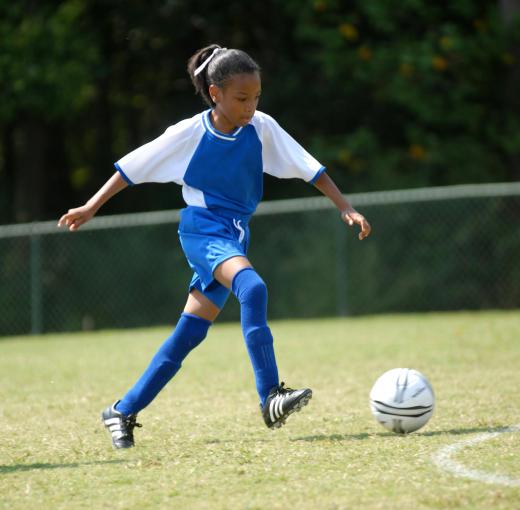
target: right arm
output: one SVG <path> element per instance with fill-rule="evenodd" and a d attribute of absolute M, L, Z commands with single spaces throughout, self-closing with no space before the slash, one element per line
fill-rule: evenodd
<path fill-rule="evenodd" d="M 147 182 L 174 182 L 181 185 L 187 166 L 205 131 L 199 114 L 169 127 L 161 136 L 132 151 L 117 162 L 117 167 L 121 172 L 116 172 L 87 203 L 80 207 L 70 210 L 59 219 L 58 226 L 66 226 L 70 231 L 74 231 L 92 218 L 103 204 L 130 184 L 139 184 Z"/>
<path fill-rule="evenodd" d="M 91 197 L 83 206 L 70 210 L 59 219 L 58 227 L 65 226 L 71 231 L 75 231 L 82 225 L 87 222 L 96 214 L 100 207 L 116 194 L 128 186 L 127 182 L 122 178 L 119 172 L 116 172 L 99 190 L 96 194 Z"/>

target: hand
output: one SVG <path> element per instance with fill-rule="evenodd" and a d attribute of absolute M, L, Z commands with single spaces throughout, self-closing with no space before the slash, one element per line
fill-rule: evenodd
<path fill-rule="evenodd" d="M 69 209 L 69 211 L 61 217 L 58 223 L 58 227 L 65 226 L 71 231 L 75 231 L 82 225 L 90 220 L 94 216 L 95 212 L 90 206 L 86 205 L 73 209 Z"/>
<path fill-rule="evenodd" d="M 352 208 L 342 211 L 341 216 L 342 220 L 350 226 L 357 224 L 361 227 L 361 231 L 358 236 L 359 240 L 363 240 L 365 238 L 370 234 L 371 230 L 371 226 L 367 221 L 362 214 L 358 213 L 355 209 Z"/>

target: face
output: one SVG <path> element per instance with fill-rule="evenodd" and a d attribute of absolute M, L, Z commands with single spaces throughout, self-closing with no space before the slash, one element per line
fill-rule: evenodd
<path fill-rule="evenodd" d="M 249 123 L 256 110 L 261 92 L 261 81 L 258 73 L 236 74 L 228 80 L 222 88 L 210 84 L 209 90 L 210 94 L 216 104 L 215 109 L 216 113 L 221 116 L 232 126 L 244 126 Z"/>

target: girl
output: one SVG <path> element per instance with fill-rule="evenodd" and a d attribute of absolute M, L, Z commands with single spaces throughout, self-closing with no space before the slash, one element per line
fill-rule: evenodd
<path fill-rule="evenodd" d="M 180 242 L 193 273 L 184 310 L 172 334 L 160 348 L 141 377 L 123 398 L 102 412 L 102 421 L 110 433 L 114 448 L 128 448 L 134 445 L 133 431 L 136 426 L 136 414 L 148 405 L 180 368 L 183 360 L 206 336 L 208 330 L 232 291 L 240 303 L 242 329 L 252 365 L 263 418 L 269 428 L 280 427 L 289 415 L 307 404 L 313 393 L 309 388 L 297 390 L 286 388 L 279 380 L 271 333 L 266 321 L 267 289 L 246 256 L 249 243 L 249 220 L 261 198 L 264 172 L 280 178 L 300 178 L 312 184 L 335 204 L 347 225 L 360 225 L 359 240 L 369 235 L 370 226 L 363 216 L 352 208 L 326 173 L 325 168 L 281 128 L 272 117 L 256 110 L 261 91 L 260 67 L 244 51 L 211 45 L 196 52 L 188 62 L 188 71 L 196 90 L 211 108 L 169 127 L 163 135 L 123 157 L 115 165 L 117 171 L 85 205 L 69 211 L 61 217 L 58 224 L 74 231 L 91 219 L 105 202 L 129 185 L 147 182 L 175 182 L 180 185 L 187 207 L 182 210 L 179 231 Z"/>

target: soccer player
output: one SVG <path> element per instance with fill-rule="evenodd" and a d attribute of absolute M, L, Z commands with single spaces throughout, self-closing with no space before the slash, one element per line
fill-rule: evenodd
<path fill-rule="evenodd" d="M 263 172 L 281 178 L 299 178 L 313 185 L 331 200 L 340 211 L 341 219 L 350 226 L 360 225 L 360 241 L 370 234 L 370 224 L 345 199 L 320 163 L 307 152 L 268 115 L 257 110 L 261 89 L 260 67 L 248 54 L 240 50 L 211 45 L 196 52 L 189 60 L 188 71 L 196 91 L 210 108 L 170 127 L 162 135 L 125 156 L 115 164 L 116 172 L 85 205 L 70 210 L 60 218 L 58 225 L 73 231 L 91 219 L 104 203 L 127 186 L 147 182 L 174 182 L 182 186 L 182 194 L 187 207 L 182 210 L 179 231 L 180 242 L 193 273 L 184 310 L 172 334 L 159 349 L 142 375 L 124 396 L 102 412 L 102 420 L 109 431 L 114 448 L 133 447 L 137 413 L 148 405 L 177 372 L 188 353 L 201 343 L 232 291 L 240 303 L 242 329 L 253 370 L 263 418 L 269 428 L 281 427 L 289 415 L 307 404 L 312 395 L 311 389 L 290 389 L 280 383 L 270 330 L 267 324 L 267 287 L 247 258 L 250 233 L 248 223 L 262 197 Z"/>

